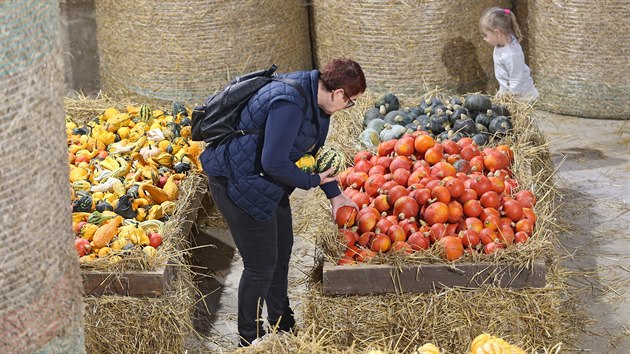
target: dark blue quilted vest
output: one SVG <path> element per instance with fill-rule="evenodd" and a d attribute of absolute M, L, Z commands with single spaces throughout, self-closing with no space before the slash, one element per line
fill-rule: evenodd
<path fill-rule="evenodd" d="M 268 220 L 273 214 L 283 194 L 290 194 L 294 188 L 275 181 L 265 175 L 260 166 L 260 152 L 262 148 L 262 134 L 251 134 L 237 137 L 216 148 L 208 147 L 200 157 L 205 173 L 211 176 L 220 176 L 229 177 L 228 194 L 237 205 L 257 220 Z M 291 160 L 296 161 L 306 153 L 312 153 L 324 144 L 329 128 L 329 117 L 320 111 L 317 105 L 317 97 L 319 70 L 295 72 L 281 76 L 296 80 L 305 90 L 309 102 L 304 102 L 303 98 L 295 88 L 282 82 L 274 81 L 260 89 L 251 99 L 242 113 L 238 129 L 264 129 L 264 125 L 272 103 L 281 100 L 293 102 L 305 111 L 298 136 L 289 154 Z"/>

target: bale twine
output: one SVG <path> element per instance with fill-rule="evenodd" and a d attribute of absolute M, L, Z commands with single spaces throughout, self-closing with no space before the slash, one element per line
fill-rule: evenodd
<path fill-rule="evenodd" d="M 414 1 L 392 0 L 388 1 L 374 0 L 363 0 L 351 2 L 342 2 L 331 0 L 314 0 L 312 21 L 314 61 L 318 68 L 334 57 L 350 57 L 358 61 L 364 69 L 369 89 L 377 91 L 392 90 L 398 93 L 411 94 L 425 92 L 438 86 L 462 93 L 485 90 L 495 83 L 493 72 L 492 48 L 483 42 L 479 30 L 479 18 L 486 7 L 495 6 L 507 7 L 510 2 L 497 0 L 469 1 L 442 1 L 436 0 Z"/>
<path fill-rule="evenodd" d="M 529 27 L 530 37 L 529 43 L 533 77 L 541 96 L 540 108 L 556 113 L 591 118 L 630 119 L 630 37 L 630 7 L 627 0 L 592 1 L 584 0 L 559 0 L 557 1 L 535 1 L 530 7 Z"/>
<path fill-rule="evenodd" d="M 104 0 L 96 2 L 97 34 L 100 51 L 100 72 L 103 88 L 107 92 L 122 90 L 145 96 L 167 100 L 180 100 L 187 101 L 204 99 L 215 90 L 225 85 L 230 77 L 252 71 L 267 68 L 273 63 L 278 65 L 279 71 L 286 72 L 312 68 L 307 11 L 302 0 L 274 0 L 262 2 L 250 0 L 180 0 L 172 1 L 150 0 L 141 1 L 125 0 Z"/>
<path fill-rule="evenodd" d="M 58 2 L 50 0 L 16 0 L 0 3 L 0 96 L 4 98 L 0 104 L 0 212 L 2 219 L 0 235 L 0 352 L 67 352 L 78 353 L 85 352 L 82 325 L 81 279 L 74 249 L 69 202 L 67 155 L 62 105 L 63 85 L 62 62 L 59 39 L 59 17 Z"/>

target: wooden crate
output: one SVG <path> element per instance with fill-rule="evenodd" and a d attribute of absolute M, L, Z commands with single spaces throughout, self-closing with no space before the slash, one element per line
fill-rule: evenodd
<path fill-rule="evenodd" d="M 354 294 L 359 295 L 401 292 L 428 292 L 436 289 L 456 287 L 478 287 L 491 284 L 514 289 L 532 287 L 537 288 L 544 287 L 546 283 L 546 263 L 541 260 L 535 262 L 528 268 L 508 264 L 480 263 L 475 264 L 471 263 L 411 265 L 400 267 L 389 265 L 375 265 L 365 264 L 340 266 L 329 263 L 324 264 L 323 271 L 323 281 L 324 293 L 328 295 L 335 295 Z"/>
<path fill-rule="evenodd" d="M 119 295 L 137 297 L 159 297 L 165 294 L 168 289 L 175 272 L 174 266 L 168 264 L 151 271 L 126 271 L 120 274 L 101 271 L 82 270 L 84 294 L 96 296 L 105 295 Z M 197 220 L 198 212 L 202 199 L 207 192 L 207 189 L 199 188 L 195 188 L 195 196 L 191 198 L 188 206 L 182 209 L 185 213 L 182 217 L 183 223 L 181 231 L 184 236 L 190 233 L 192 226 Z"/>

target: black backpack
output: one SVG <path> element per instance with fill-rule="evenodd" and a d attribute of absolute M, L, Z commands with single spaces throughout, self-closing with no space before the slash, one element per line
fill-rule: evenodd
<path fill-rule="evenodd" d="M 260 133 L 261 129 L 249 130 L 237 130 L 241 112 L 245 107 L 252 96 L 262 87 L 273 81 L 280 81 L 295 87 L 306 102 L 308 102 L 306 94 L 302 86 L 295 80 L 277 77 L 274 73 L 278 67 L 274 64 L 269 69 L 252 72 L 235 78 L 221 91 L 209 98 L 204 105 L 195 107 L 192 113 L 192 123 L 191 132 L 193 141 L 205 141 L 210 147 L 215 147 L 228 141 L 235 136 L 249 134 Z"/>

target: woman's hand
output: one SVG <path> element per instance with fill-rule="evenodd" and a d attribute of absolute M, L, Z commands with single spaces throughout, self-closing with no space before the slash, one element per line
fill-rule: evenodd
<path fill-rule="evenodd" d="M 331 199 L 330 199 L 332 210 L 332 217 L 334 221 L 337 212 L 340 207 L 345 206 L 350 206 L 354 207 L 358 212 L 359 208 L 358 205 L 342 192 L 341 194 Z"/>
<path fill-rule="evenodd" d="M 336 176 L 331 176 L 331 175 L 334 171 L 333 167 L 323 172 L 319 173 L 320 178 L 320 182 L 319 185 L 322 185 L 331 182 L 336 181 Z"/>

